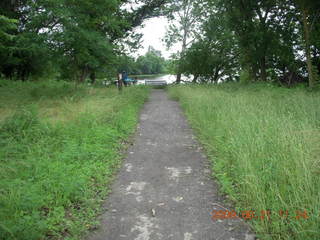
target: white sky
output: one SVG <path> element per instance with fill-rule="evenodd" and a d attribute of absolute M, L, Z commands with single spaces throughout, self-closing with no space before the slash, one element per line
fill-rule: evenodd
<path fill-rule="evenodd" d="M 156 50 L 160 50 L 161 51 L 163 56 L 168 59 L 173 52 L 177 51 L 178 47 L 173 47 L 172 49 L 168 50 L 166 48 L 165 44 L 162 40 L 164 37 L 166 32 L 166 28 L 169 24 L 167 19 L 164 17 L 159 17 L 155 18 L 149 19 L 144 22 L 144 27 L 137 28 L 136 31 L 140 33 L 143 33 L 142 43 L 142 47 L 137 53 L 137 55 L 143 55 L 147 52 L 149 45 L 153 46 Z"/>

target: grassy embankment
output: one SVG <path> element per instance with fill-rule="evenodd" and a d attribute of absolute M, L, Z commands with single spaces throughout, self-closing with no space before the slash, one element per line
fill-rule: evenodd
<path fill-rule="evenodd" d="M 320 94 L 300 89 L 286 89 L 265 85 L 259 85 L 243 86 L 235 84 L 228 84 L 217 86 L 181 86 L 169 88 L 171 96 L 179 100 L 191 124 L 198 134 L 200 140 L 204 145 L 211 160 L 214 174 L 221 184 L 222 191 L 227 194 L 229 198 L 235 201 L 237 212 L 249 211 L 255 211 L 257 219 L 248 220 L 258 234 L 259 239 L 296 239 L 307 240 L 320 239 L 320 166 L 319 162 L 320 150 Z"/>
<path fill-rule="evenodd" d="M 108 184 L 120 163 L 121 157 L 120 150 L 126 146 L 125 141 L 134 131 L 137 121 L 137 113 L 148 96 L 148 89 L 143 87 L 132 87 L 124 89 L 120 95 L 115 88 L 92 88 L 84 86 L 75 86 L 70 83 L 28 83 L 0 81 L 0 239 L 8 240 L 13 239 L 79 239 L 87 230 L 96 227 L 96 217 L 101 206 L 101 202 L 108 192 Z"/>

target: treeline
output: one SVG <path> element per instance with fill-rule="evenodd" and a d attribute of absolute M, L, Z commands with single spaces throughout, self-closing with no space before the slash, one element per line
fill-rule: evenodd
<path fill-rule="evenodd" d="M 124 71 L 130 74 L 134 75 L 149 74 L 157 74 L 166 73 L 168 72 L 168 68 L 169 62 L 163 57 L 162 56 L 161 52 L 155 49 L 151 46 L 150 46 L 146 54 L 142 56 L 140 56 L 136 59 L 132 57 L 128 56 L 122 56 L 120 59 L 120 64 L 118 68 L 119 73 L 120 72 Z"/>
<path fill-rule="evenodd" d="M 161 15 L 166 15 L 171 22 L 165 41 L 169 47 L 178 42 L 182 45 L 181 51 L 175 55 L 175 70 L 179 82 L 182 74 L 193 75 L 196 82 L 240 81 L 244 82 L 257 81 L 270 81 L 288 85 L 307 81 L 310 87 L 314 87 L 319 80 L 320 66 L 320 2 L 315 0 L 142 0 L 138 1 L 130 0 L 39 0 L 1 0 L 0 5 L 0 77 L 25 80 L 31 77 L 50 75 L 58 78 L 75 80 L 82 82 L 89 76 L 93 82 L 97 76 L 113 75 L 118 71 L 124 69 L 133 74 L 150 74 L 163 72 L 168 65 L 154 50 L 135 60 L 127 56 L 139 46 L 140 35 L 134 32 L 134 28 L 140 25 L 144 19 Z"/>
<path fill-rule="evenodd" d="M 82 82 L 89 76 L 94 81 L 97 75 L 116 72 L 121 57 L 126 53 L 124 49 L 134 49 L 140 37 L 132 30 L 141 24 L 144 19 L 158 15 L 165 0 L 141 0 L 138 5 L 131 5 L 133 1 L 129 0 L 42 0 L 38 1 L 28 0 L 1 0 L 0 5 L 0 76 L 11 79 L 27 80 L 28 78 L 51 74 L 60 78 L 76 80 Z"/>
<path fill-rule="evenodd" d="M 212 0 L 205 1 L 187 1 L 186 7 L 192 5 L 192 14 L 196 15 L 200 13 L 205 16 L 201 21 L 202 31 L 188 48 L 181 53 L 178 63 L 178 71 L 187 74 L 193 74 L 195 82 L 240 81 L 244 82 L 257 81 L 270 81 L 289 85 L 307 81 L 310 87 L 314 87 L 319 79 L 320 67 L 320 2 L 316 0 Z"/>

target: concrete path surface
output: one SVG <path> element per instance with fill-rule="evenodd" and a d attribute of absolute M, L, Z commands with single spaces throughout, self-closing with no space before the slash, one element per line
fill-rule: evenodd
<path fill-rule="evenodd" d="M 196 140 L 177 102 L 168 99 L 167 94 L 164 90 L 153 90 L 150 99 L 145 105 L 140 117 L 140 122 L 133 146 L 128 151 L 128 155 L 112 187 L 112 191 L 105 205 L 106 211 L 101 217 L 101 227 L 87 239 L 92 240 L 207 240 L 233 240 L 237 239 L 250 240 L 255 238 L 249 232 L 247 227 L 242 220 L 232 219 L 215 221 L 211 220 L 213 210 L 223 210 L 223 200 L 218 194 L 217 186 L 211 178 L 210 173 L 209 163 Z"/>

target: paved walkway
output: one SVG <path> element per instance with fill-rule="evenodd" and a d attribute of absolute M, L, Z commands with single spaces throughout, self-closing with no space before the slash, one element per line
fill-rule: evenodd
<path fill-rule="evenodd" d="M 149 101 L 145 105 L 140 117 L 140 122 L 134 144 L 128 151 L 128 155 L 120 172 L 112 187 L 112 191 L 105 205 L 107 211 L 102 217 L 102 226 L 88 238 L 92 240 L 206 240 L 229 240 L 242 239 L 247 240 L 254 239 L 248 232 L 244 223 L 239 220 L 225 220 L 213 221 L 210 214 L 214 210 L 221 210 L 223 199 L 217 195 L 217 186 L 210 177 L 209 163 L 196 140 L 177 102 L 168 99 L 167 94 L 164 90 L 153 90 Z"/>

